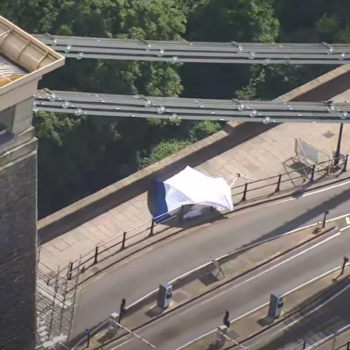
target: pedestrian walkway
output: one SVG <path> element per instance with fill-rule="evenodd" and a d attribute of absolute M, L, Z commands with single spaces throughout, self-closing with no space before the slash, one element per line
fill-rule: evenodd
<path fill-rule="evenodd" d="M 240 185 L 247 182 L 264 178 L 286 172 L 283 163 L 295 155 L 295 139 L 299 138 L 326 153 L 331 159 L 336 148 L 339 126 L 338 124 L 282 124 L 265 132 L 198 165 L 195 169 L 212 176 L 221 176 L 228 180 L 234 179 L 236 172 L 243 175 L 235 184 Z M 142 225 L 151 219 L 147 203 L 147 193 L 143 193 L 105 212 L 43 245 L 41 249 L 40 260 L 46 265 L 55 270 L 58 265 L 65 266 L 70 262 L 93 250 L 96 244 L 107 242 L 123 232 Z M 303 93 L 299 91 L 307 86 L 312 93 L 306 100 L 331 99 L 335 102 L 350 101 L 350 83 L 347 78 L 343 85 L 346 91 L 332 98 L 332 91 L 339 91 L 340 87 L 338 81 L 336 90 L 331 84 L 330 88 L 331 92 L 320 91 L 316 94 L 315 84 L 322 84 L 324 78 L 330 80 L 339 75 L 339 70 L 343 73 L 350 70 L 348 66 L 337 69 L 313 82 L 308 84 L 289 93 L 283 97 L 287 100 Z M 342 154 L 350 153 L 350 126 L 345 124 L 343 134 Z M 234 124 L 230 123 L 226 129 L 212 136 L 208 140 L 218 139 L 229 133 Z M 53 215 L 66 215 L 69 207 Z M 190 146 L 185 152 L 191 153 L 195 146 Z M 110 190 L 110 188 L 100 191 L 101 196 Z M 163 163 L 171 163 L 172 156 Z M 137 239 L 143 239 L 140 228 L 140 234 Z M 45 219 L 38 223 L 43 226 Z M 148 236 L 148 232 L 143 234 Z"/>

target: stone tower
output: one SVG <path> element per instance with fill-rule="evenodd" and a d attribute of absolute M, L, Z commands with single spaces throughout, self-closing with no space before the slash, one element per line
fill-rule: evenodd
<path fill-rule="evenodd" d="M 32 126 L 33 96 L 36 92 L 38 83 L 42 76 L 64 65 L 64 57 L 54 51 L 4 18 L 0 16 L 0 316 L 0 350 L 34 350 L 36 337 L 36 264 L 37 242 L 37 144 Z"/>

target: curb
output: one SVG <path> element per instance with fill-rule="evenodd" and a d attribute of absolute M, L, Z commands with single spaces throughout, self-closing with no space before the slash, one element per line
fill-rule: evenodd
<path fill-rule="evenodd" d="M 311 192 L 318 189 L 327 187 L 327 186 L 349 181 L 350 175 L 346 177 L 341 179 L 337 178 L 333 181 L 329 179 L 325 179 L 323 183 L 322 182 L 314 185 L 314 187 L 303 190 L 302 187 L 296 187 L 282 191 L 278 194 L 271 193 L 271 195 L 256 199 L 248 200 L 245 202 L 238 202 L 236 205 L 234 210 L 230 212 L 218 213 L 218 217 L 223 217 L 228 214 L 237 213 L 260 206 L 261 205 L 274 203 L 284 199 L 289 198 L 293 199 L 294 194 L 297 192 L 301 192 L 302 194 Z M 82 285 L 86 282 L 95 277 L 100 273 L 104 271 L 119 262 L 143 250 L 153 246 L 160 242 L 165 240 L 169 237 L 172 237 L 185 230 L 181 230 L 170 235 L 155 241 L 133 252 L 119 259 L 115 262 L 108 264 L 108 266 L 102 268 L 96 272 L 82 280 L 78 285 Z M 148 240 L 148 237 L 131 245 L 126 247 L 125 249 L 128 249 Z M 98 262 L 102 262 L 117 255 L 120 251 L 118 251 L 113 254 L 103 259 Z M 162 231 L 155 234 L 154 237 L 164 232 Z M 95 265 L 91 265 L 86 269 L 90 268 Z"/>
<path fill-rule="evenodd" d="M 343 174 L 339 174 L 339 176 L 331 179 L 326 179 L 320 182 L 315 181 L 313 187 L 307 188 L 303 190 L 303 186 L 297 186 L 293 188 L 282 191 L 278 194 L 273 193 L 269 196 L 264 196 L 260 198 L 249 200 L 245 202 L 238 202 L 234 211 L 238 212 L 246 209 L 253 208 L 260 205 L 269 203 L 291 197 L 294 198 L 295 193 L 301 193 L 301 199 L 303 196 L 303 194 L 311 192 L 319 189 L 338 184 L 344 182 L 349 182 L 350 175 L 340 179 L 339 177 Z"/>
<path fill-rule="evenodd" d="M 308 240 L 290 248 L 276 256 L 267 260 L 251 269 L 244 272 L 227 280 L 223 283 L 193 298 L 154 318 L 149 320 L 143 324 L 132 329 L 132 331 L 136 331 L 150 324 L 156 320 L 160 319 L 195 301 L 236 280 L 280 258 L 296 249 L 297 249 L 330 232 L 336 228 L 335 224 L 321 233 L 312 237 Z M 220 260 L 249 249 L 259 245 L 273 240 L 279 237 L 285 236 L 317 225 L 317 223 L 290 231 L 279 236 L 271 238 L 267 240 L 224 255 L 218 258 Z M 212 262 L 208 262 L 176 278 L 169 282 L 171 285 L 178 283 L 185 278 L 194 273 L 212 264 Z M 156 289 L 126 307 L 126 311 L 140 303 L 142 303 L 145 299 L 150 297 L 157 293 L 159 289 Z M 91 338 L 108 325 L 109 319 L 102 323 L 90 332 Z M 76 344 L 72 346 L 72 350 L 76 349 L 84 339 L 80 339 Z M 111 343 L 123 337 L 124 335 L 121 336 L 111 341 Z M 95 349 L 102 349 L 101 346 L 107 345 L 108 344 L 100 344 L 102 345 Z M 332 219 L 332 221 L 336 220 L 337 219 Z"/>
<path fill-rule="evenodd" d="M 314 349 L 324 344 L 330 340 L 331 338 L 336 339 L 336 337 L 341 335 L 346 332 L 348 332 L 350 328 L 350 324 L 347 325 L 337 330 L 337 332 L 327 336 L 326 337 L 311 345 L 306 348 L 306 350 L 309 350 Z M 346 344 L 346 341 L 344 344 L 339 347 L 338 345 L 337 349 L 338 349 Z"/>
<path fill-rule="evenodd" d="M 283 298 L 302 288 L 339 270 L 343 266 L 339 265 L 341 266 L 336 267 L 321 274 L 298 286 L 294 288 L 283 294 Z M 250 340 L 266 331 L 283 322 L 288 317 L 294 314 L 292 313 L 287 316 L 282 318 L 276 322 L 253 334 L 240 341 L 240 344 Z M 191 345 L 197 341 L 211 334 L 215 333 L 218 329 L 214 329 L 198 337 L 174 350 L 182 350 Z M 243 318 L 248 316 L 253 313 L 269 305 L 269 301 L 263 304 L 232 320 L 231 323 L 238 321 Z M 346 267 L 350 266 L 350 262 L 346 264 Z M 233 347 L 235 346 L 237 345 L 233 345 Z"/>

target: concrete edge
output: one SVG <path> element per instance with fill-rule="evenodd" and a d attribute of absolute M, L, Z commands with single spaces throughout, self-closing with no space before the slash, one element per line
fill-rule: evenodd
<path fill-rule="evenodd" d="M 71 205 L 60 210 L 44 218 L 38 222 L 38 231 L 46 232 L 52 227 L 60 225 L 64 227 L 60 229 L 66 232 L 74 226 L 71 221 L 75 221 L 70 217 L 74 214 L 77 215 L 84 209 L 88 210 L 98 205 L 102 208 L 103 206 L 99 205 L 102 199 L 112 195 L 124 188 L 134 184 L 136 185 L 139 181 L 166 169 L 178 161 L 186 159 L 186 157 L 216 143 L 217 141 L 226 137 L 231 133 L 227 131 L 227 125 L 224 129 L 207 138 L 196 143 L 159 162 L 152 165 L 95 193 L 76 202 Z M 279 97 L 285 101 L 301 100 L 305 95 L 318 89 L 319 90 L 327 84 L 350 72 L 350 65 L 344 65 L 333 70 Z M 244 142 L 251 138 L 256 136 L 257 130 L 252 128 L 251 134 L 247 131 L 244 139 L 240 143 Z M 252 123 L 242 123 L 232 122 L 227 124 L 234 129 L 240 126 Z M 65 219 L 70 221 L 69 225 L 60 222 Z M 266 128 L 261 128 L 258 135 L 267 130 Z M 312 97 L 306 97 L 306 101 L 312 99 Z M 84 221 L 91 220 L 94 215 L 90 214 L 91 218 Z M 101 213 L 94 213 L 95 217 Z M 75 227 L 79 226 L 78 222 Z M 60 235 L 57 232 L 56 236 Z M 323 96 L 322 99 L 327 98 Z M 72 219 L 68 220 L 67 217 Z"/>
<path fill-rule="evenodd" d="M 238 203 L 235 208 L 232 212 L 228 212 L 218 213 L 219 216 L 223 216 L 228 215 L 233 213 L 237 213 L 257 207 L 261 205 L 270 205 L 273 203 L 278 203 L 288 198 L 292 198 L 294 193 L 300 188 L 296 187 L 277 194 L 273 194 L 269 197 L 263 198 L 258 200 L 254 200 L 243 202 Z M 77 284 L 81 285 L 85 283 L 85 282 L 98 275 L 102 271 L 104 271 L 119 262 L 139 252 L 148 247 L 153 246 L 160 242 L 165 240 L 169 237 L 171 237 L 183 231 L 183 230 L 178 231 L 180 232 L 176 232 L 158 240 L 156 240 L 147 245 L 146 246 L 131 252 L 127 255 L 114 262 L 112 262 L 106 266 L 97 271 L 93 274 L 86 277 L 86 278 Z M 302 193 L 309 193 L 326 187 L 330 185 L 340 185 L 344 182 L 345 184 L 350 178 L 350 173 L 348 177 L 342 178 L 328 179 L 324 181 L 314 184 L 316 186 L 305 189 Z M 125 249 L 132 248 L 145 241 L 150 237 L 147 237 L 142 240 L 131 245 L 126 247 Z M 116 252 L 98 261 L 102 262 L 112 258 L 120 252 Z M 152 237 L 154 237 L 164 232 L 166 229 L 156 233 Z M 87 266 L 87 270 L 94 266 L 94 265 Z M 90 251 L 88 254 L 92 253 L 94 251 Z M 201 226 L 199 224 L 198 228 Z"/>
<path fill-rule="evenodd" d="M 197 299 L 220 288 L 236 279 L 241 277 L 287 254 L 298 248 L 303 246 L 324 235 L 330 232 L 336 228 L 335 224 L 318 235 L 316 235 L 310 239 L 289 249 L 274 257 L 269 259 L 266 261 L 241 274 L 230 279 L 208 291 L 207 291 L 176 307 L 161 315 L 159 318 Z M 313 227 L 317 225 L 317 223 L 315 224 L 309 225 L 302 228 L 296 229 L 278 236 L 260 242 L 226 254 L 216 259 L 220 262 L 222 260 L 231 256 L 231 255 L 235 255 L 263 244 L 274 240 L 280 237 L 283 237 L 297 232 L 305 229 Z M 211 261 L 183 274 L 168 282 L 170 284 L 174 287 L 178 283 L 190 276 L 192 274 L 198 273 L 202 269 L 204 270 L 212 264 Z M 125 310 L 128 310 L 152 296 L 158 292 L 158 288 L 149 293 L 145 296 L 139 299 L 135 302 L 129 305 Z"/>
<path fill-rule="evenodd" d="M 337 330 L 337 333 L 332 334 L 330 335 L 307 347 L 306 348 L 305 350 L 309 350 L 317 348 L 317 347 L 322 345 L 334 337 L 336 337 L 349 330 L 350 328 L 350 324 L 347 325 Z M 339 346 L 337 346 L 337 349 L 339 349 Z M 344 344 L 345 346 L 345 343 Z"/>
<path fill-rule="evenodd" d="M 160 316 L 155 318 L 136 328 L 136 330 L 147 325 L 155 320 L 165 316 L 166 315 L 207 294 L 214 291 L 219 288 L 226 284 L 230 283 L 234 280 L 261 267 L 261 263 L 259 265 L 240 275 L 226 281 L 222 284 L 217 286 L 213 289 L 209 291 L 205 292 L 198 296 L 172 309 L 168 312 L 163 314 Z M 267 243 L 277 238 L 289 235 L 300 231 L 308 228 L 315 227 L 318 223 L 307 225 L 287 232 L 279 236 L 268 239 L 261 242 L 226 254 L 222 256 L 217 258 L 216 260 L 223 260 L 231 255 L 238 254 L 239 252 L 253 248 L 261 244 Z M 328 233 L 336 228 L 336 226 L 332 226 L 326 230 L 319 235 L 315 236 L 299 245 L 295 246 L 279 255 L 271 259 L 267 260 L 264 264 L 268 263 L 292 251 L 298 247 L 306 244 L 319 237 Z M 186 278 L 190 275 L 208 267 L 213 262 L 208 262 L 177 277 L 168 282 L 173 285 L 181 281 Z M 139 299 L 132 303 L 126 307 L 126 311 L 135 306 L 143 302 L 147 299 L 158 293 L 158 288 L 148 293 Z M 91 338 L 108 325 L 109 320 L 108 319 L 104 321 L 90 332 Z M 325 221 L 328 223 L 350 215 L 350 213 Z M 72 350 L 75 350 L 80 344 L 86 340 L 82 339 L 77 341 L 77 343 L 72 346 Z"/>
<path fill-rule="evenodd" d="M 331 274 L 340 269 L 341 269 L 342 266 L 340 265 L 319 275 L 300 285 L 285 293 L 282 295 L 285 297 L 302 288 L 310 284 Z M 248 316 L 253 313 L 269 305 L 269 302 L 267 302 L 263 304 L 232 320 L 231 323 L 238 321 L 243 318 Z M 180 347 L 174 350 L 180 350 L 184 349 L 199 340 L 211 334 L 215 333 L 218 329 L 214 329 L 202 335 Z M 256 332 L 240 342 L 241 343 L 242 343 L 255 336 L 259 334 L 260 334 L 260 332 Z M 272 326 L 276 325 L 274 324 L 269 327 L 264 328 L 261 332 L 264 331 Z M 283 321 L 286 317 L 282 317 L 279 321 Z M 350 262 L 345 265 L 349 267 L 350 263 Z"/>

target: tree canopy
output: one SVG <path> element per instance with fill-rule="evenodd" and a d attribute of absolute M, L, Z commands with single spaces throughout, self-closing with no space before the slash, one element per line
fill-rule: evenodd
<path fill-rule="evenodd" d="M 31 33 L 101 37 L 120 37 L 156 40 L 168 40 L 282 42 L 350 42 L 350 4 L 348 0 L 153 0 L 3 0 L 0 4 L 0 14 Z M 46 113 L 35 113 L 34 124 L 39 142 L 38 165 L 39 169 L 39 217 L 45 216 L 187 146 L 221 129 L 223 125 L 218 122 L 186 122 L 176 123 L 154 120 L 117 119 Z M 157 96 L 180 96 L 204 98 L 222 98 L 271 99 L 313 78 L 331 67 L 222 65 L 210 64 L 174 64 L 155 62 L 103 61 L 85 59 L 80 61 L 67 59 L 66 66 L 44 78 L 40 86 L 56 90 L 69 90 L 99 93 L 130 94 L 138 93 Z"/>

